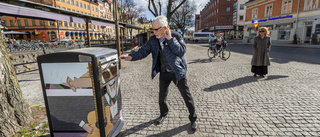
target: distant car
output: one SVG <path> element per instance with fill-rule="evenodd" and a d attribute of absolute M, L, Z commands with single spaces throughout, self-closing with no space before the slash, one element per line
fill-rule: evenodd
<path fill-rule="evenodd" d="M 195 42 L 202 41 L 212 41 L 216 39 L 216 35 L 215 37 L 214 34 L 211 32 L 194 32 L 193 35 L 193 39 Z"/>
<path fill-rule="evenodd" d="M 69 44 L 75 42 L 73 40 L 67 39 L 57 39 L 59 40 L 50 41 L 54 43 L 54 45 L 58 45 L 62 44 L 69 43 Z"/>

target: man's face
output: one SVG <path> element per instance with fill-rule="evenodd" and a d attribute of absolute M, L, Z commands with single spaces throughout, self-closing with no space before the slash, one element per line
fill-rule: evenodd
<path fill-rule="evenodd" d="M 158 39 L 164 37 L 164 27 L 161 27 L 159 23 L 155 23 L 152 27 L 152 29 L 154 33 Z"/>

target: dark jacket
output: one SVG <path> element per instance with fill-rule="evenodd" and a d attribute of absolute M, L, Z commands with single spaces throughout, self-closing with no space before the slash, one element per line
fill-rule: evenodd
<path fill-rule="evenodd" d="M 269 52 L 271 48 L 271 40 L 269 36 L 265 36 L 262 40 L 260 36 L 256 36 L 254 39 L 253 48 L 254 49 L 253 56 L 251 63 L 251 65 L 258 66 L 269 66 L 270 64 L 269 56 Z"/>
<path fill-rule="evenodd" d="M 186 59 L 185 61 L 184 55 L 186 52 L 186 48 L 185 43 L 183 40 L 182 36 L 176 32 L 172 31 L 171 30 L 172 37 L 173 38 L 169 40 L 165 40 L 164 51 L 166 58 L 171 69 L 174 73 L 176 77 L 177 82 L 186 76 L 187 68 Z M 152 57 L 153 61 L 152 66 L 152 71 L 151 75 L 152 79 L 155 77 L 158 72 L 160 72 L 160 63 L 158 58 L 159 50 L 159 42 L 155 35 L 154 35 L 149 38 L 149 39 L 145 45 L 144 45 L 136 52 L 129 54 L 132 58 L 131 62 L 132 61 L 134 61 L 142 59 L 146 57 L 151 53 L 152 53 Z"/>

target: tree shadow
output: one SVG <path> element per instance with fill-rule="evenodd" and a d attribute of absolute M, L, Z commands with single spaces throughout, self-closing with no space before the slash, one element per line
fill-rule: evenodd
<path fill-rule="evenodd" d="M 22 82 L 33 81 L 40 81 L 40 79 L 35 79 L 33 80 L 18 80 L 18 82 Z"/>
<path fill-rule="evenodd" d="M 148 127 L 153 124 L 154 124 L 154 120 L 150 120 L 150 121 L 143 123 L 139 125 L 133 127 L 129 129 L 125 129 L 127 130 L 121 132 L 118 136 L 121 137 L 128 136 L 137 132 L 144 129 L 144 128 Z"/>
<path fill-rule="evenodd" d="M 156 134 L 147 136 L 148 137 L 171 137 L 176 135 L 186 130 L 187 130 L 188 134 L 192 134 L 196 132 L 192 131 L 190 127 L 191 127 L 191 123 L 187 124 L 186 124 L 182 126 L 171 129 L 172 130 L 165 131 L 161 133 Z"/>
<path fill-rule="evenodd" d="M 222 89 L 226 89 L 242 85 L 247 83 L 256 82 L 259 80 L 257 79 L 266 80 L 271 80 L 283 78 L 287 78 L 289 76 L 275 75 L 269 75 L 271 76 L 267 76 L 267 78 L 263 79 L 260 78 L 262 77 L 258 77 L 248 76 L 236 79 L 225 83 L 217 84 L 207 88 L 203 89 L 203 91 L 210 92 Z"/>
<path fill-rule="evenodd" d="M 211 58 L 207 59 L 198 59 L 188 62 L 188 64 L 201 63 L 207 63 L 214 62 L 218 62 L 218 60 L 214 58 L 209 59 Z"/>

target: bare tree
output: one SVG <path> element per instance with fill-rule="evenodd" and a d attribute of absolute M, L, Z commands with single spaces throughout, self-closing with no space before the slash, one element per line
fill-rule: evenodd
<path fill-rule="evenodd" d="M 31 119 L 31 110 L 28 104 L 25 100 L 22 95 L 22 92 L 18 83 L 18 82 L 11 60 L 9 59 L 7 50 L 1 35 L 0 36 L 0 51 L 1 49 L 0 56 L 0 135 L 1 137 L 10 136 L 15 133 L 23 126 L 27 124 L 28 124 Z"/>
<path fill-rule="evenodd" d="M 122 14 L 122 21 L 130 24 L 134 24 L 135 20 L 137 20 L 137 19 L 143 12 L 143 11 L 142 7 L 135 3 L 131 0 L 122 0 L 122 9 L 121 7 L 122 11 L 121 10 Z M 132 35 L 132 28 L 129 29 L 130 35 L 131 37 Z"/>
<path fill-rule="evenodd" d="M 186 2 L 188 0 L 169 0 L 165 3 L 167 4 L 167 9 L 166 13 L 168 21 L 169 23 L 170 21 L 170 20 L 174 12 L 176 12 L 179 7 L 183 5 L 182 4 Z M 156 0 L 149 0 L 148 3 L 148 8 L 149 10 L 155 17 L 161 15 L 161 10 L 162 2 L 161 4 L 160 0 L 154 1 Z M 158 6 L 157 8 L 156 4 L 157 2 Z M 173 5 L 178 5 L 174 7 L 173 6 Z M 152 8 L 151 6 L 152 3 Z"/>
<path fill-rule="evenodd" d="M 172 26 L 176 29 L 181 29 L 181 30 L 183 33 L 183 35 L 185 31 L 194 24 L 194 15 L 196 11 L 196 5 L 194 1 L 192 2 L 187 1 L 174 13 L 173 14 L 171 20 L 171 22 L 169 22 L 170 26 Z"/>

